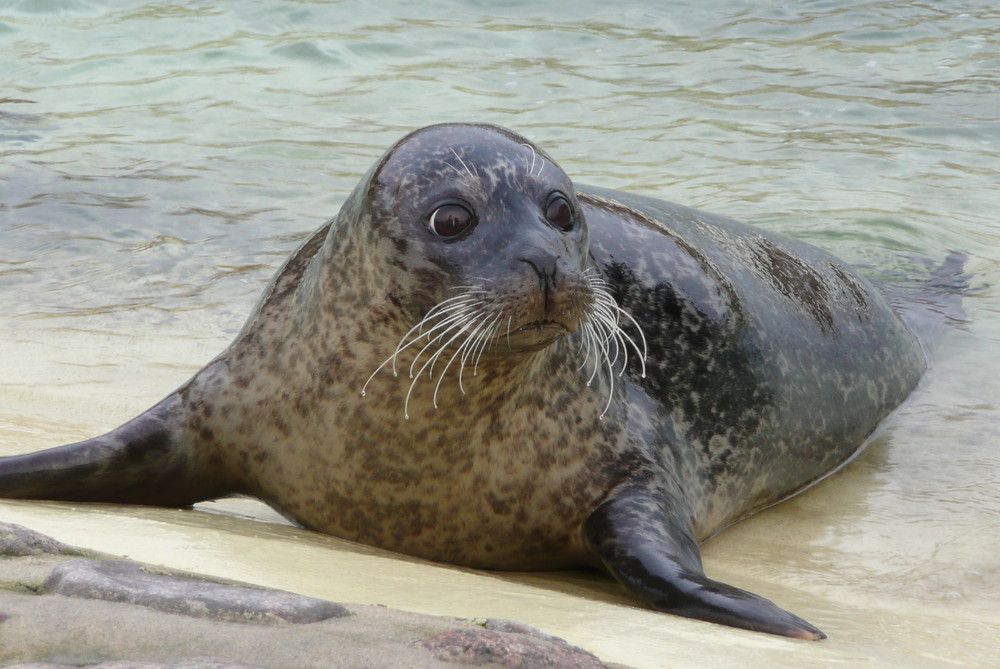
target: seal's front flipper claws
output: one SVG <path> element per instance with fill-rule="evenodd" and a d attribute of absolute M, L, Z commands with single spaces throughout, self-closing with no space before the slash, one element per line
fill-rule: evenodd
<path fill-rule="evenodd" d="M 707 578 L 704 573 L 697 544 L 690 529 L 689 516 L 680 499 L 663 490 L 650 490 L 644 485 L 627 485 L 614 492 L 612 496 L 593 512 L 584 526 L 585 537 L 591 549 L 613 576 L 632 592 L 656 609 L 674 614 L 745 629 L 807 640 L 819 640 L 827 637 L 819 629 L 762 597 Z"/>

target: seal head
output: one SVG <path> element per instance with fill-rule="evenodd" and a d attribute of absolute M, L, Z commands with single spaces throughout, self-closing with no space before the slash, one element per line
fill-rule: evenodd
<path fill-rule="evenodd" d="M 394 260 L 388 271 L 400 273 L 388 295 L 416 324 L 406 330 L 393 353 L 377 370 L 390 366 L 398 374 L 400 358 L 409 357 L 408 373 L 412 381 L 404 408 L 406 416 L 416 383 L 422 379 L 436 383 L 434 404 L 447 371 L 456 370 L 454 379 L 463 393 L 467 365 L 476 373 L 484 357 L 511 356 L 521 361 L 525 353 L 540 351 L 564 336 L 585 331 L 580 343 L 591 363 L 608 362 L 603 346 L 636 346 L 624 337 L 617 325 L 620 314 L 598 271 L 588 263 L 589 229 L 572 181 L 543 151 L 520 136 L 489 126 L 446 125 L 427 127 L 401 140 L 377 165 L 366 186 L 364 201 L 370 203 L 370 215 L 356 218 L 368 226 L 368 247 L 390 244 Z M 335 232 L 354 239 L 358 232 L 341 228 Z M 366 395 L 377 372 L 367 380 L 361 392 Z"/>
<path fill-rule="evenodd" d="M 570 178 L 539 149 L 518 136 L 474 126 L 434 126 L 410 135 L 389 152 L 373 176 L 369 189 L 374 223 L 395 247 L 395 252 L 405 258 L 406 286 L 426 284 L 427 290 L 408 290 L 406 308 L 417 317 L 453 298 L 458 290 L 474 291 L 496 308 L 487 310 L 511 336 L 511 349 L 540 348 L 562 334 L 578 329 L 590 304 L 588 284 L 584 277 L 589 241 L 587 225 Z"/>

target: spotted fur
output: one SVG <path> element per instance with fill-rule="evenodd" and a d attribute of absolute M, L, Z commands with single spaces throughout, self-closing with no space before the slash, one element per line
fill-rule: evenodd
<path fill-rule="evenodd" d="M 662 610 L 772 633 L 820 639 L 819 630 L 762 598 L 710 580 L 701 569 L 697 543 L 727 525 L 808 486 L 849 460 L 882 418 L 907 396 L 925 368 L 919 346 L 875 289 L 837 259 L 805 244 L 677 205 L 573 183 L 542 150 L 509 131 L 490 126 L 444 124 L 417 131 L 393 146 L 364 177 L 335 218 L 315 233 L 282 267 L 237 339 L 173 396 L 111 434 L 57 450 L 0 461 L 0 495 L 180 504 L 226 493 L 254 494 L 308 528 L 414 555 L 476 567 L 525 570 L 601 564 L 643 600 Z M 459 203 L 473 215 L 470 229 L 444 240 L 427 226 L 441 203 Z M 557 192 L 570 201 L 574 225 L 564 230 L 546 220 L 546 201 Z"/>

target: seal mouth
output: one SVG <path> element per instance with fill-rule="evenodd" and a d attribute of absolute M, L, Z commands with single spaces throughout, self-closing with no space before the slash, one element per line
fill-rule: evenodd
<path fill-rule="evenodd" d="M 511 332 L 511 335 L 524 333 L 541 334 L 550 332 L 560 334 L 573 332 L 566 324 L 559 321 L 547 319 L 530 322 L 520 326 Z"/>
<path fill-rule="evenodd" d="M 508 332 L 497 332 L 494 336 L 497 349 L 523 350 L 528 349 L 535 350 L 543 348 L 558 339 L 575 331 L 564 322 L 548 319 L 540 319 L 523 324 Z"/>

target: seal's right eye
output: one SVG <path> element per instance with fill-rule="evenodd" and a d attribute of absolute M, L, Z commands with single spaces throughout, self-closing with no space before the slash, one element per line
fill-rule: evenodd
<path fill-rule="evenodd" d="M 456 236 L 468 228 L 473 223 L 473 214 L 465 207 L 458 204 L 445 204 L 435 209 L 428 220 L 428 227 L 435 235 L 446 238 Z"/>

